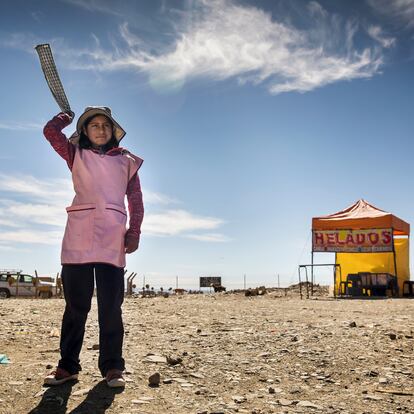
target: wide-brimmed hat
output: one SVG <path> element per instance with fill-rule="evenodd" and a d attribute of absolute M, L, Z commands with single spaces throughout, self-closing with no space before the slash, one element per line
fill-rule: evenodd
<path fill-rule="evenodd" d="M 92 106 L 88 106 L 90 107 L 86 107 L 82 115 L 78 119 L 76 127 L 76 131 L 71 135 L 70 140 L 72 143 L 77 144 L 79 140 L 82 129 L 86 120 L 97 115 L 103 115 L 109 118 L 112 122 L 114 126 L 114 135 L 119 143 L 126 133 L 124 129 L 116 122 L 112 115 L 110 107 Z"/>

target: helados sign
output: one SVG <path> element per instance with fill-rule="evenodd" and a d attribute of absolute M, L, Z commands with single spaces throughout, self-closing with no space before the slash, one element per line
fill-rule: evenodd
<path fill-rule="evenodd" d="M 360 230 L 313 230 L 313 251 L 328 252 L 393 252 L 393 233 L 392 229 L 362 229 Z"/>

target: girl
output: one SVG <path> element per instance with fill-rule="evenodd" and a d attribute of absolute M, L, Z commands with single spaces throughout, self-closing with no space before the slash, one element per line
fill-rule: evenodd
<path fill-rule="evenodd" d="M 138 172 L 143 160 L 118 146 L 125 132 L 112 116 L 110 107 L 87 107 L 78 120 L 75 133 L 68 140 L 61 130 L 71 123 L 74 114 L 60 113 L 47 123 L 44 129 L 44 135 L 58 154 L 65 159 L 72 174 L 75 196 L 71 206 L 67 208 L 68 217 L 61 250 L 62 280 L 66 305 L 62 323 L 60 347 L 61 357 L 57 369 L 45 378 L 45 385 L 58 385 L 77 378 L 80 370 L 79 357 L 83 341 L 86 320 L 94 290 L 94 276 L 96 281 L 99 325 L 99 368 L 109 387 L 125 387 L 125 382 L 122 373 L 125 367 L 122 356 L 123 328 L 121 307 L 124 295 L 124 277 L 125 253 L 133 253 L 138 247 L 144 210 Z M 127 215 L 124 204 L 125 193 L 127 197 L 130 218 L 128 232 L 126 228 Z"/>

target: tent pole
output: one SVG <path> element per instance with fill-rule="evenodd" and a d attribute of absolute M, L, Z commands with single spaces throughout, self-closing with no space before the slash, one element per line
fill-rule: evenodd
<path fill-rule="evenodd" d="M 337 279 L 338 263 L 337 265 L 336 260 L 335 258 L 334 273 L 334 287 L 333 292 L 335 300 L 337 297 L 337 293 L 336 289 L 337 283 Z M 340 268 L 339 266 L 340 275 L 339 276 L 341 281 L 341 273 Z"/>
<path fill-rule="evenodd" d="M 392 241 L 393 245 L 393 250 L 394 268 L 395 275 L 397 282 L 397 294 L 399 297 L 399 290 L 398 279 L 397 266 L 396 255 L 394 239 L 394 229 L 392 229 L 393 237 Z"/>
<path fill-rule="evenodd" d="M 337 278 L 336 271 L 337 269 L 335 265 L 335 271 L 334 276 L 335 274 L 334 281 L 334 296 L 336 299 L 337 294 L 340 295 L 341 295 L 337 289 Z M 342 278 L 342 274 L 340 274 L 339 285 L 340 286 L 341 286 Z M 337 252 L 335 252 L 335 264 L 337 264 Z"/>
<path fill-rule="evenodd" d="M 307 266 L 305 266 L 305 270 L 306 284 L 306 298 L 309 299 L 309 282 L 308 275 Z M 313 270 L 313 265 L 312 268 Z"/>
<path fill-rule="evenodd" d="M 313 292 L 314 276 L 314 265 L 313 267 L 314 262 L 314 258 L 313 241 L 313 236 L 312 238 L 312 244 L 311 261 L 311 284 L 312 282 L 311 289 L 311 296 L 313 296 Z M 313 230 L 312 232 L 312 237 L 313 235 Z"/>
<path fill-rule="evenodd" d="M 342 281 L 342 272 L 341 265 L 339 264 L 340 278 L 341 283 Z"/>

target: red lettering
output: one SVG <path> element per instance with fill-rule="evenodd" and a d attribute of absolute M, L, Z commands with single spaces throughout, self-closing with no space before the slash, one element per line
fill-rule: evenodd
<path fill-rule="evenodd" d="M 382 231 L 382 242 L 387 245 L 391 243 L 392 240 L 392 236 L 390 231 Z"/>
<path fill-rule="evenodd" d="M 340 245 L 344 245 L 346 243 L 342 241 L 341 241 L 339 237 L 339 233 L 335 233 L 335 236 L 336 244 Z"/>
<path fill-rule="evenodd" d="M 373 245 L 377 244 L 379 241 L 379 237 L 378 233 L 368 233 L 368 237 L 370 241 Z"/>
<path fill-rule="evenodd" d="M 355 242 L 352 234 L 347 234 L 346 239 L 346 244 L 355 244 Z"/>
<path fill-rule="evenodd" d="M 327 243 L 330 244 L 335 244 L 335 234 L 330 233 L 328 234 L 327 235 Z"/>
<path fill-rule="evenodd" d="M 324 238 L 322 233 L 314 232 L 314 241 L 315 245 L 320 244 L 324 245 Z"/>
<path fill-rule="evenodd" d="M 356 243 L 359 245 L 361 245 L 365 243 L 365 234 L 364 234 L 358 233 L 360 234 L 356 234 Z"/>

